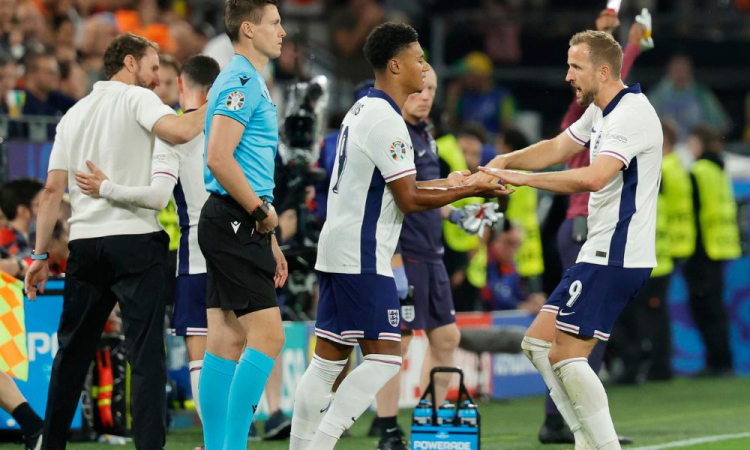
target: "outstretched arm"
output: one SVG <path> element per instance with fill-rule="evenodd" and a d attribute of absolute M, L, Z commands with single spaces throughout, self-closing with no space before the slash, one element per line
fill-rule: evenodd
<path fill-rule="evenodd" d="M 503 185 L 487 182 L 479 182 L 470 186 L 431 188 L 418 187 L 415 175 L 409 175 L 389 183 L 388 186 L 391 190 L 398 207 L 405 213 L 420 212 L 441 207 L 463 198 L 476 196 L 487 198 L 492 198 L 512 193 L 512 190 L 507 190 Z"/>
<path fill-rule="evenodd" d="M 610 181 L 624 166 L 623 162 L 616 158 L 605 154 L 600 154 L 590 166 L 569 170 L 544 173 L 525 173 L 499 169 L 485 168 L 479 170 L 498 178 L 505 183 L 511 184 L 515 186 L 528 186 L 562 194 L 571 194 L 585 192 L 596 192 L 604 188 Z"/>
<path fill-rule="evenodd" d="M 126 186 L 114 183 L 99 169 L 90 161 L 85 162 L 91 173 L 77 172 L 75 176 L 77 185 L 85 195 L 103 198 L 147 209 L 160 210 L 167 206 L 177 181 L 176 176 L 169 174 L 152 176 L 150 186 Z"/>

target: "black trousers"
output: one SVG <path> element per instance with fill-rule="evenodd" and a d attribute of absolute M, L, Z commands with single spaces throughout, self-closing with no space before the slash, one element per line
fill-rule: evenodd
<path fill-rule="evenodd" d="M 44 431 L 44 448 L 48 450 L 65 449 L 67 436 L 89 367 L 93 358 L 107 319 L 118 301 L 121 308 L 126 349 L 131 369 L 131 406 L 133 435 L 137 450 L 163 450 L 166 437 L 166 369 L 164 335 L 165 295 L 168 237 L 165 231 L 140 235 L 127 235 L 75 240 L 71 242 L 65 283 L 63 309 L 58 332 L 59 349 L 55 357 L 51 375 Z"/>
<path fill-rule="evenodd" d="M 667 296 L 671 275 L 650 278 L 637 297 L 627 305 L 617 322 L 613 345 L 622 358 L 625 368 L 620 381 L 624 383 L 634 383 L 640 380 L 641 373 L 646 369 L 646 378 L 650 380 L 667 380 L 672 378 L 671 359 L 672 354 L 670 320 L 668 311 Z"/>
<path fill-rule="evenodd" d="M 717 370 L 726 370 L 731 369 L 733 365 L 729 339 L 729 327 L 727 314 L 723 300 L 724 278 L 724 261 L 713 261 L 697 253 L 685 263 L 684 273 L 689 292 L 689 303 L 694 321 L 703 339 L 707 354 L 706 363 L 707 368 Z"/>

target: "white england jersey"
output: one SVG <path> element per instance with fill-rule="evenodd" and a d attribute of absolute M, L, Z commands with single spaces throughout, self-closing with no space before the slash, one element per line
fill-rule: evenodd
<path fill-rule="evenodd" d="M 328 194 L 328 214 L 319 239 L 316 269 L 327 273 L 362 274 L 377 274 L 392 277 L 391 261 L 400 235 L 404 215 L 399 209 L 387 184 L 403 177 L 416 173 L 412 143 L 405 123 L 395 102 L 382 91 L 371 89 L 367 96 L 358 101 L 348 112 L 341 126 L 333 172 Z"/>
<path fill-rule="evenodd" d="M 173 198 L 176 208 L 181 235 L 178 252 L 177 269 L 177 275 L 189 275 L 206 273 L 206 263 L 198 243 L 197 228 L 201 210 L 209 195 L 205 188 L 203 176 L 204 170 L 204 156 L 205 134 L 201 133 L 188 143 L 180 145 L 172 145 L 160 139 L 156 139 L 152 165 L 152 177 L 165 177 L 175 180 L 177 184 L 173 192 Z"/>
<path fill-rule="evenodd" d="M 661 177 L 662 147 L 663 137 L 659 117 L 637 83 L 623 90 L 602 110 L 593 104 L 588 107 L 583 116 L 566 130 L 569 137 L 578 143 L 589 147 L 591 164 L 598 157 L 606 156 L 616 158 L 624 164 L 623 168 L 601 191 L 591 193 L 588 205 L 588 237 L 579 254 L 577 261 L 595 264 L 631 268 L 647 268 L 656 266 L 655 246 L 657 199 Z"/>

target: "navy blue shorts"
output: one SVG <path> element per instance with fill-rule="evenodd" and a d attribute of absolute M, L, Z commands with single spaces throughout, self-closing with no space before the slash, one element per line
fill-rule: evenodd
<path fill-rule="evenodd" d="M 409 285 L 414 286 L 414 307 L 402 306 L 401 310 L 402 326 L 412 330 L 425 330 L 455 323 L 455 313 L 450 282 L 445 266 L 442 262 L 421 262 L 405 258 L 404 265 Z"/>
<path fill-rule="evenodd" d="M 203 274 L 185 275 L 178 276 L 175 286 L 175 298 L 173 315 L 171 321 L 171 334 L 179 336 L 205 336 L 207 332 L 206 291 L 207 276 L 204 272 Z"/>
<path fill-rule="evenodd" d="M 626 268 L 582 263 L 578 263 L 569 269 L 541 311 L 556 314 L 556 328 L 577 335 L 593 337 L 606 342 L 609 338 L 613 325 L 629 301 L 635 298 L 650 276 L 652 268 Z"/>
<path fill-rule="evenodd" d="M 399 313 L 400 306 L 394 278 L 375 274 L 337 274 L 318 272 L 320 291 L 315 332 L 316 336 L 341 344 L 356 346 L 358 339 L 401 341 Z"/>

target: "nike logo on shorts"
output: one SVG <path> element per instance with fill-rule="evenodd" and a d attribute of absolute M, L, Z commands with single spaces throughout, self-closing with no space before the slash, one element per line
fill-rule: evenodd
<path fill-rule="evenodd" d="M 418 157 L 422 157 L 426 152 L 426 150 L 422 150 L 421 152 L 418 152 Z"/>
<path fill-rule="evenodd" d="M 571 315 L 576 313 L 574 312 L 562 312 L 562 311 L 558 313 L 561 316 L 566 316 Z"/>

